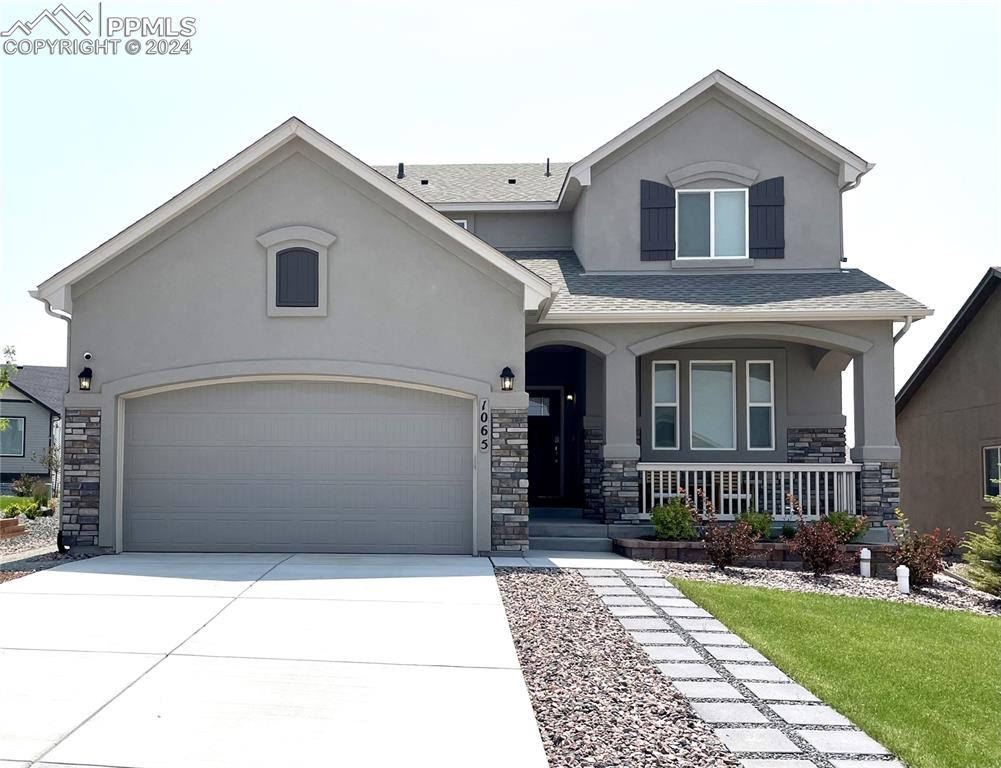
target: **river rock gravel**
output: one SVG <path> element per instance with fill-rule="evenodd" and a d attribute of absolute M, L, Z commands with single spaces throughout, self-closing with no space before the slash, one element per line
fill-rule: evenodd
<path fill-rule="evenodd" d="M 733 768 L 739 765 L 705 723 L 695 716 L 686 700 L 672 687 L 575 571 L 497 568 L 497 578 L 523 672 L 551 768 L 576 768 L 580 766 L 636 768 L 670 767 L 687 768 L 714 766 Z"/>
<path fill-rule="evenodd" d="M 50 546 L 55 549 L 59 523 L 56 515 L 29 520 L 22 515 L 18 521 L 27 528 L 23 534 L 11 538 L 0 540 L 0 556 L 16 554 L 31 551 Z"/>

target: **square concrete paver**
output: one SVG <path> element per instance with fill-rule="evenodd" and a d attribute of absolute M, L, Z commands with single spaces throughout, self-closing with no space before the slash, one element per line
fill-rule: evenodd
<path fill-rule="evenodd" d="M 668 597 L 655 596 L 651 596 L 652 602 L 656 605 L 666 608 L 679 607 L 699 607 L 692 601 L 683 597 L 676 597 L 672 596 Z"/>
<path fill-rule="evenodd" d="M 627 588 L 626 583 L 621 579 L 617 577 L 586 577 L 585 580 L 587 584 L 593 587 L 612 587 Z"/>
<path fill-rule="evenodd" d="M 656 615 L 652 608 L 645 606 L 610 606 L 609 610 L 613 616 L 620 617 L 655 617 Z"/>
<path fill-rule="evenodd" d="M 650 658 L 655 661 L 692 661 L 701 662 L 702 658 L 695 649 L 687 646 L 671 646 L 644 646 L 644 649 Z"/>
<path fill-rule="evenodd" d="M 757 651 L 748 647 L 714 646 L 706 644 L 704 649 L 718 660 L 727 661 L 767 662 L 767 659 Z"/>
<path fill-rule="evenodd" d="M 595 577 L 617 577 L 617 573 L 613 570 L 607 569 L 580 569 L 581 575 L 588 578 Z"/>
<path fill-rule="evenodd" d="M 727 748 L 734 752 L 792 753 L 797 753 L 801 751 L 794 743 L 779 730 L 774 728 L 730 728 L 726 729 L 717 729 L 713 732 L 718 736 Z"/>
<path fill-rule="evenodd" d="M 647 568 L 645 569 L 628 569 L 623 571 L 624 575 L 632 579 L 639 578 L 648 578 L 655 572 L 648 568 Z"/>
<path fill-rule="evenodd" d="M 640 597 L 633 594 L 634 595 L 627 595 L 601 596 L 601 600 L 605 605 L 614 606 L 646 606 L 645 602 Z"/>
<path fill-rule="evenodd" d="M 721 622 L 715 619 L 691 618 L 682 618 L 677 619 L 678 625 L 682 628 L 689 631 L 713 631 L 726 632 L 730 630 Z"/>
<path fill-rule="evenodd" d="M 808 704 L 771 704 L 770 707 L 777 715 L 790 724 L 806 725 L 852 726 L 851 721 L 832 708 L 821 704 L 812 705 Z"/>
<path fill-rule="evenodd" d="M 720 674 L 708 664 L 698 663 L 671 662 L 669 663 L 661 663 L 657 665 L 660 671 L 667 677 L 671 679 L 704 679 L 721 678 Z"/>
<path fill-rule="evenodd" d="M 738 680 L 750 681 L 791 682 L 790 678 L 773 665 L 725 663 L 724 668 Z"/>
<path fill-rule="evenodd" d="M 648 575 L 643 577 L 634 577 L 630 579 L 636 586 L 641 588 L 646 587 L 656 587 L 667 588 L 671 586 L 665 579 L 658 577 L 653 577 Z"/>
<path fill-rule="evenodd" d="M 795 683 L 780 683 L 747 681 L 745 685 L 758 697 L 768 701 L 796 701 L 813 702 L 820 701 L 809 690 Z"/>
<path fill-rule="evenodd" d="M 632 638 L 642 645 L 685 645 L 684 639 L 676 633 L 670 632 L 630 632 Z"/>
<path fill-rule="evenodd" d="M 895 760 L 887 761 L 844 759 L 831 759 L 831 764 L 836 768 L 905 768 L 904 764 Z"/>
<path fill-rule="evenodd" d="M 692 639 L 702 644 L 737 646 L 743 646 L 747 644 L 737 635 L 729 633 L 691 632 Z"/>
<path fill-rule="evenodd" d="M 627 595 L 632 596 L 636 594 L 630 587 L 592 587 L 593 591 L 600 596 L 606 596 Z"/>
<path fill-rule="evenodd" d="M 696 702 L 691 703 L 692 708 L 698 716 L 707 722 L 715 724 L 722 723 L 740 723 L 755 724 L 768 722 L 767 718 L 751 704 L 739 702 Z"/>
<path fill-rule="evenodd" d="M 675 680 L 673 684 L 683 695 L 689 698 L 704 699 L 731 699 L 735 700 L 745 698 L 738 690 L 728 683 L 720 681 L 716 682 L 708 682 Z"/>
<path fill-rule="evenodd" d="M 712 619 L 712 614 L 697 606 L 665 607 L 661 606 L 661 610 L 667 615 L 673 617 L 699 618 L 708 619 Z"/>
<path fill-rule="evenodd" d="M 684 596 L 682 592 L 674 588 L 668 587 L 661 587 L 639 587 L 640 591 L 652 598 L 656 597 L 663 598 L 683 598 Z"/>
<path fill-rule="evenodd" d="M 883 746 L 861 731 L 855 730 L 848 731 L 812 730 L 797 730 L 796 734 L 805 740 L 820 752 L 838 754 L 871 755 L 884 755 L 889 753 Z"/>
<path fill-rule="evenodd" d="M 619 619 L 622 626 L 628 630 L 670 630 L 672 627 L 670 623 L 664 619 L 660 618 L 623 617 Z"/>
<path fill-rule="evenodd" d="M 799 759 L 774 759 L 768 758 L 764 759 L 752 758 L 750 759 L 744 759 L 740 761 L 741 768 L 817 768 L 817 764 L 812 761 Z"/>

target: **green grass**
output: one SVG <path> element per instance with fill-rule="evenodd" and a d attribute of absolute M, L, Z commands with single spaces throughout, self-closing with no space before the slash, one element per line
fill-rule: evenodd
<path fill-rule="evenodd" d="M 21 499 L 21 497 L 13 496 L 0 496 L 0 510 L 6 509 L 13 505 L 15 502 Z"/>
<path fill-rule="evenodd" d="M 684 594 L 716 616 L 798 682 L 849 718 L 914 768 L 1001 768 L 1001 619 L 890 602 L 671 579 Z"/>

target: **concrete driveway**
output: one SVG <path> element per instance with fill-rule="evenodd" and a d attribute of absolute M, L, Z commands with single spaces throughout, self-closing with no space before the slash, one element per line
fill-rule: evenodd
<path fill-rule="evenodd" d="M 0 767 L 61 764 L 131 768 L 176 768 L 180 766 L 468 766 L 541 767 L 547 764 L 489 559 L 454 556 L 238 555 L 156 555 L 124 554 L 71 563 L 0 585 Z"/>

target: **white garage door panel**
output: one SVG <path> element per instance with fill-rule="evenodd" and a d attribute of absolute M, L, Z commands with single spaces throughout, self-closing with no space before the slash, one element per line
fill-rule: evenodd
<path fill-rule="evenodd" d="M 249 382 L 192 388 L 129 400 L 126 406 L 124 467 L 124 539 L 126 549 L 212 551 L 470 552 L 472 548 L 472 408 L 469 400 L 405 388 L 342 382 Z"/>

